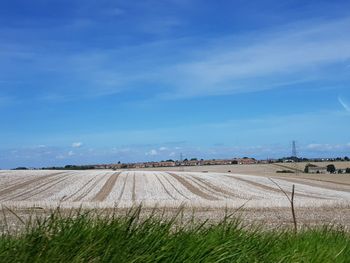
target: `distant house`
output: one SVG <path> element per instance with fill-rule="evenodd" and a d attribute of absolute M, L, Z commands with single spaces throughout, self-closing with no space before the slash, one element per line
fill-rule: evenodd
<path fill-rule="evenodd" d="M 310 166 L 309 166 L 308 169 L 308 173 L 317 174 L 324 174 L 328 173 L 327 168 L 327 167 Z"/>
<path fill-rule="evenodd" d="M 253 158 L 239 158 L 241 159 L 236 159 L 238 163 L 238 164 L 243 165 L 251 164 L 255 164 L 258 162 Z"/>
<path fill-rule="evenodd" d="M 160 165 L 162 167 L 173 167 L 177 164 L 173 161 L 163 161 L 165 162 L 161 162 Z"/>

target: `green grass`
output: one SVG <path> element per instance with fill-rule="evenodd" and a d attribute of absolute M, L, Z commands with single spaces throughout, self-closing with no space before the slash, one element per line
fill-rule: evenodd
<path fill-rule="evenodd" d="M 258 227 L 243 227 L 240 220 L 229 219 L 214 225 L 193 223 L 179 224 L 178 218 L 162 220 L 158 217 L 151 216 L 146 219 L 139 220 L 140 209 L 134 209 L 127 215 L 122 217 L 108 216 L 98 216 L 81 212 L 77 215 L 63 216 L 58 213 L 53 213 L 49 218 L 35 221 L 27 225 L 26 229 L 19 234 L 4 233 L 0 238 L 0 262 L 270 262 L 350 262 L 350 235 L 345 230 L 326 227 L 301 231 L 295 234 L 290 230 L 283 230 L 265 231 Z"/>

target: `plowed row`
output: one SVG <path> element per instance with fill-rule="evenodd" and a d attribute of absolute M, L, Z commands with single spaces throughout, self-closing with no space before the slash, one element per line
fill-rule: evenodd
<path fill-rule="evenodd" d="M 215 173 L 130 171 L 115 172 L 111 171 L 1 171 L 0 176 L 0 203 L 9 206 L 53 206 L 59 204 L 63 206 L 78 206 L 85 205 L 89 206 L 108 207 L 118 206 L 128 207 L 142 203 L 147 206 L 155 206 L 176 207 L 180 205 L 207 207 L 225 207 L 238 206 L 245 204 L 250 207 L 283 207 L 288 206 L 288 201 L 276 184 L 283 188 L 289 195 L 293 183 L 296 187 L 296 206 L 320 206 L 330 204 L 348 204 L 350 200 L 350 189 L 334 183 L 316 183 L 308 180 L 274 179 L 275 183 L 265 177 L 235 174 Z"/>

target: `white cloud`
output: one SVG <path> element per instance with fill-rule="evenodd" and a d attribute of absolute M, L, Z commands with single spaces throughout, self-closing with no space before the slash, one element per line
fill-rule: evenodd
<path fill-rule="evenodd" d="M 153 149 L 148 152 L 146 152 L 146 155 L 151 156 L 153 156 L 158 155 L 158 154 L 157 150 Z"/>
<path fill-rule="evenodd" d="M 73 144 L 72 142 L 72 147 L 75 148 L 79 148 L 83 146 L 83 143 L 81 142 L 74 142 Z"/>
<path fill-rule="evenodd" d="M 33 148 L 39 149 L 46 148 L 47 148 L 47 146 L 42 144 L 43 145 L 38 145 Z"/>
<path fill-rule="evenodd" d="M 60 154 L 56 156 L 56 159 L 65 159 L 66 157 L 64 155 Z"/>
<path fill-rule="evenodd" d="M 331 144 L 325 143 L 327 144 L 323 144 L 313 143 L 315 144 L 310 144 L 306 145 L 305 149 L 308 150 L 320 152 L 325 152 L 323 151 L 330 152 L 334 152 L 345 151 L 350 149 L 350 143 L 340 144 Z"/>
<path fill-rule="evenodd" d="M 72 156 L 76 154 L 72 151 L 69 151 L 68 154 L 68 156 Z"/>
<path fill-rule="evenodd" d="M 165 151 L 169 148 L 165 147 L 161 147 L 160 146 L 159 151 Z"/>

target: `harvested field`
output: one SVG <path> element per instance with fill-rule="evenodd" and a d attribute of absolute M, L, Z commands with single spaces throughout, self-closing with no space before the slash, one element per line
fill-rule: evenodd
<path fill-rule="evenodd" d="M 193 208 L 235 208 L 243 205 L 248 208 L 285 208 L 289 206 L 288 201 L 275 182 L 289 194 L 294 183 L 296 189 L 295 196 L 295 206 L 303 207 L 347 206 L 350 202 L 350 185 L 336 182 L 302 177 L 298 178 L 274 177 L 272 182 L 267 176 L 259 176 L 239 174 L 210 172 L 206 173 L 199 172 L 131 171 L 95 171 L 1 171 L 0 176 L 0 202 L 8 207 L 19 208 L 30 208 L 35 207 L 50 208 L 59 205 L 66 208 L 83 206 L 89 208 L 110 208 L 115 207 L 126 208 L 141 204 L 146 207 L 157 207 L 175 208 L 181 205 Z"/>
<path fill-rule="evenodd" d="M 289 169 L 289 170 L 293 170 L 295 167 L 299 170 L 303 170 L 308 163 L 309 162 L 301 162 L 296 164 L 295 163 L 271 164 L 260 164 L 238 165 L 219 165 L 197 166 L 189 166 L 183 167 L 180 169 L 190 172 L 201 172 L 226 173 L 230 172 L 236 174 L 241 174 L 258 176 L 271 177 L 296 178 L 302 178 L 310 180 L 330 182 L 337 183 L 342 185 L 346 184 L 346 185 L 350 186 L 350 174 L 307 174 L 301 173 L 297 174 L 289 173 L 277 173 L 277 171 Z M 341 162 L 321 162 L 311 163 L 320 166 L 326 166 L 329 164 L 333 164 L 339 169 L 350 168 L 350 162 L 346 161 Z M 147 169 L 157 171 L 180 171 L 179 167 L 161 167 L 159 168 L 145 168 L 146 172 Z M 284 165 L 282 167 L 278 165 Z"/>

